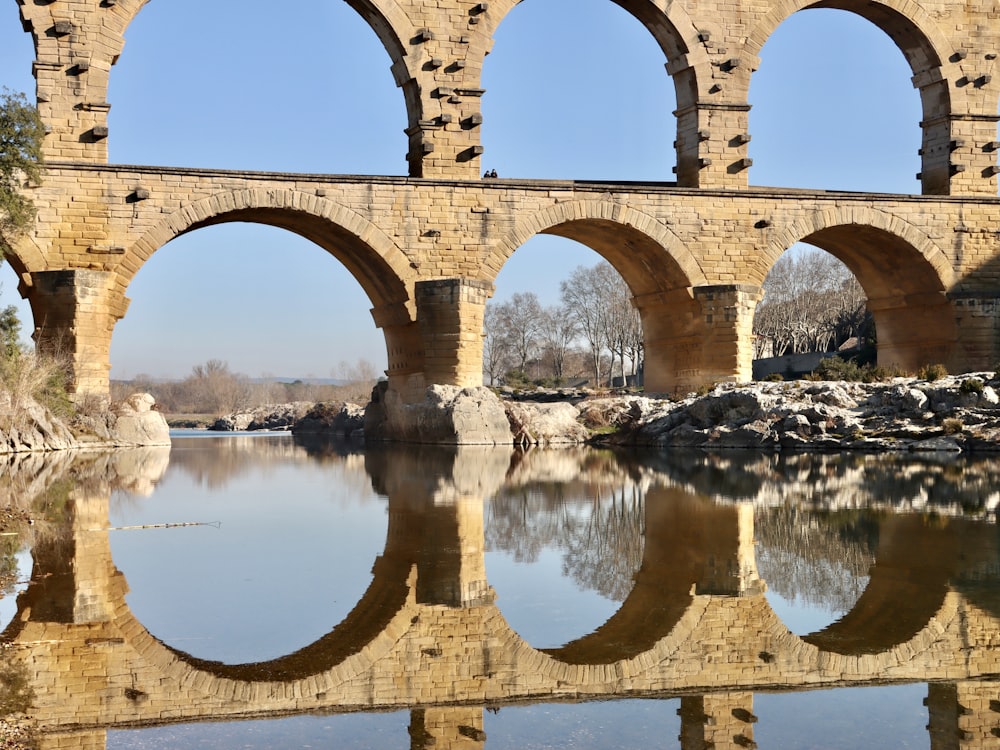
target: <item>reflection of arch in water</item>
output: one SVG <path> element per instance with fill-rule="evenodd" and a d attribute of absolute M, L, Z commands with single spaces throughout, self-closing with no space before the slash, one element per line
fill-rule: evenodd
<path fill-rule="evenodd" d="M 469 564 L 462 554 L 463 510 L 455 504 L 456 498 L 483 493 L 501 481 L 510 460 L 510 448 L 420 446 L 414 451 L 393 453 L 389 461 L 385 449 L 374 449 L 365 453 L 366 468 L 377 491 L 389 495 L 389 517 L 385 550 L 374 563 L 373 579 L 367 591 L 344 620 L 323 637 L 296 652 L 265 662 L 231 665 L 195 657 L 161 642 L 141 625 L 123 602 L 115 616 L 123 630 L 132 634 L 137 652 L 182 682 L 195 679 L 214 683 L 204 689 L 216 695 L 232 694 L 233 683 L 290 683 L 306 680 L 310 690 L 322 690 L 356 676 L 386 654 L 411 626 L 417 604 L 465 605 L 469 590 L 481 591 L 475 580 L 466 587 Z"/>
<path fill-rule="evenodd" d="M 644 560 L 631 593 L 617 613 L 593 633 L 558 648 L 542 650 L 551 676 L 561 680 L 571 679 L 570 665 L 584 670 L 606 664 L 626 670 L 665 659 L 693 633 L 691 620 L 712 605 L 702 594 L 737 596 L 761 592 L 752 556 L 752 506 L 719 506 L 707 502 L 699 509 L 696 497 L 680 490 L 659 490 L 650 492 Z M 763 641 L 771 643 L 775 651 L 793 655 L 804 664 L 823 664 L 848 674 L 861 670 L 859 657 L 877 654 L 883 666 L 902 665 L 934 645 L 938 626 L 956 617 L 954 600 L 948 596 L 963 571 L 994 570 L 997 564 L 997 533 L 994 527 L 960 520 L 937 525 L 920 516 L 888 516 L 882 521 L 878 554 L 867 588 L 851 611 L 823 631 L 802 637 L 792 634 L 761 596 L 743 601 L 755 611 Z M 747 520 L 739 518 L 740 507 L 751 514 Z M 533 648 L 521 641 L 517 651 Z"/>
<path fill-rule="evenodd" d="M 400 634 L 406 630 L 408 611 L 415 602 L 416 558 L 423 533 L 420 514 L 390 508 L 386 547 L 373 566 L 373 580 L 362 597 L 342 622 L 316 641 L 292 653 L 267 661 L 233 665 L 199 658 L 163 643 L 144 628 L 124 602 L 124 591 L 115 619 L 124 632 L 130 633 L 135 648 L 142 656 L 183 682 L 197 674 L 204 675 L 201 679 L 228 680 L 246 683 L 291 682 L 309 679 L 328 680 L 331 685 L 360 673 L 366 664 L 386 654 L 395 642 L 392 633 Z"/>
<path fill-rule="evenodd" d="M 952 519 L 938 527 L 923 516 L 897 515 L 882 519 L 879 532 L 879 546 L 868 584 L 853 608 L 836 622 L 818 632 L 805 636 L 802 640 L 824 651 L 841 654 L 873 654 L 891 651 L 916 637 L 941 610 L 954 581 L 965 571 L 985 563 L 995 563 L 997 555 L 996 532 L 995 527 Z"/>
<path fill-rule="evenodd" d="M 648 547 L 633 595 L 602 629 L 561 649 L 544 652 L 531 647 L 508 626 L 501 612 L 487 600 L 460 604 L 434 599 L 422 603 L 416 579 L 425 574 L 433 582 L 443 582 L 436 571 L 454 569 L 448 554 L 434 559 L 432 549 L 473 540 L 472 526 L 461 527 L 459 506 L 436 502 L 441 493 L 421 490 L 418 483 L 406 488 L 402 477 L 381 477 L 378 484 L 395 485 L 386 553 L 376 564 L 376 580 L 339 629 L 300 651 L 264 664 L 227 666 L 192 658 L 161 643 L 132 616 L 125 601 L 125 577 L 113 571 L 106 534 L 77 535 L 94 561 L 76 560 L 75 569 L 103 570 L 111 604 L 107 609 L 108 629 L 70 627 L 70 637 L 84 639 L 101 632 L 122 638 L 136 661 L 141 688 L 172 685 L 188 688 L 220 711 L 284 710 L 309 705 L 337 705 L 339 695 L 352 706 L 371 699 L 372 680 L 396 680 L 400 670 L 430 669 L 438 679 L 433 694 L 420 693 L 418 685 L 400 682 L 387 704 L 414 697 L 431 702 L 456 700 L 453 669 L 483 669 L 469 674 L 478 694 L 500 701 L 540 695 L 543 688 L 581 697 L 630 690 L 651 691 L 732 685 L 733 673 L 702 671 L 717 656 L 740 666 L 746 685 L 786 685 L 806 674 L 815 683 L 910 677 L 912 664 L 951 664 L 940 648 L 951 648 L 958 636 L 961 598 L 949 593 L 913 637 L 878 652 L 829 650 L 791 634 L 757 590 L 747 554 L 752 527 L 752 507 L 714 504 L 710 499 L 674 489 L 653 489 L 647 496 Z M 920 527 L 921 518 L 890 518 L 895 527 L 880 552 L 889 580 L 917 580 L 926 573 L 911 567 L 928 556 L 909 549 L 944 532 L 949 544 L 940 545 L 942 560 L 954 554 L 953 570 L 988 571 L 993 559 L 960 560 L 959 553 L 981 534 L 997 534 L 953 521 L 943 529 Z M 643 606 L 654 606 L 658 632 L 642 635 Z M 462 633 L 462 638 L 442 639 L 433 624 L 439 617 Z M 154 697 L 170 706 L 181 697 L 163 691 Z M 411 464 L 386 462 L 383 469 L 410 471 Z M 459 538 L 443 540 L 442 533 L 457 526 Z M 152 695 L 148 715 L 160 715 Z M 89 515 L 96 514 L 101 502 L 95 498 Z M 423 648 L 437 642 L 445 651 Z M 135 705 L 136 717 L 148 709 Z M 333 643 L 349 637 L 354 643 Z"/>
<path fill-rule="evenodd" d="M 542 651 L 561 662 L 579 665 L 607 664 L 630 659 L 649 651 L 674 631 L 694 602 L 696 594 L 742 595 L 759 589 L 752 553 L 752 530 L 748 537 L 745 530 L 752 529 L 752 508 L 748 506 L 724 506 L 673 488 L 655 488 L 647 492 L 645 503 L 645 541 L 642 561 L 631 592 L 614 615 L 596 631 L 561 647 Z"/>

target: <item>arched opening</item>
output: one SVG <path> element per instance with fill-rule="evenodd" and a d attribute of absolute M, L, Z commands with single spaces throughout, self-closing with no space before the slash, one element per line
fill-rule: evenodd
<path fill-rule="evenodd" d="M 855 605 L 842 617 L 827 627 L 806 636 L 803 640 L 825 651 L 852 655 L 884 652 L 909 641 L 922 632 L 941 611 L 956 579 L 967 570 L 980 575 L 994 562 L 996 553 L 996 533 L 994 527 L 951 517 L 939 524 L 935 519 L 913 514 L 897 514 L 871 521 L 877 528 L 876 559 L 870 573 L 870 580 Z"/>
<path fill-rule="evenodd" d="M 112 162 L 291 172 L 370 174 L 405 174 L 407 116 L 404 99 L 390 72 L 391 61 L 375 32 L 357 12 L 344 3 L 313 2 L 308 9 L 297 7 L 294 21 L 285 6 L 260 1 L 200 3 L 195 0 L 179 0 L 164 8 L 155 3 L 145 6 L 127 29 L 127 45 L 110 78 L 109 148 Z M 177 54 L 177 39 L 184 39 L 184 54 Z"/>
<path fill-rule="evenodd" d="M 558 251 L 523 266 L 518 261 L 510 276 L 524 280 L 547 279 L 551 302 L 542 302 L 542 306 L 555 303 L 554 291 L 558 283 L 560 303 L 567 302 L 577 288 L 614 288 L 615 308 L 622 312 L 612 319 L 624 322 L 616 330 L 628 329 L 627 336 L 612 337 L 608 352 L 609 366 L 612 359 L 643 376 L 630 381 L 655 390 L 667 390 L 674 380 L 677 361 L 672 345 L 678 336 L 677 326 L 691 317 L 695 305 L 688 288 L 705 282 L 698 263 L 675 236 L 653 219 L 626 207 L 595 202 L 561 203 L 556 211 L 529 216 L 499 245 L 486 264 L 498 269 L 498 280 L 512 257 L 533 241 L 532 256 L 553 247 L 570 254 L 583 245 L 604 259 L 593 266 L 593 256 L 583 250 L 585 264 L 572 271 L 560 264 Z M 589 350 L 590 363 L 600 363 L 603 338 L 600 329 L 608 302 L 595 302 L 592 294 L 586 297 L 594 311 L 596 333 L 579 337 Z M 491 371 L 490 340 L 484 346 L 487 380 Z M 584 312 L 574 316 L 582 333 L 590 324 Z M 603 386 L 600 369 L 595 366 L 589 384 Z M 620 384 L 628 383 L 632 372 L 619 369 Z M 599 275 L 609 283 L 577 283 Z M 495 305 L 504 303 L 503 290 L 499 285 Z M 576 245 L 552 242 L 554 238 L 573 241 Z"/>
<path fill-rule="evenodd" d="M 835 356 L 867 364 L 874 362 L 875 330 L 864 290 L 850 269 L 833 255 L 807 243 L 798 243 L 778 258 L 763 282 L 764 296 L 754 313 L 754 379 L 761 379 L 779 376 L 786 378 L 797 377 L 814 370 L 824 358 Z"/>
<path fill-rule="evenodd" d="M 608 634 L 601 635 L 602 625 L 613 620 L 622 603 L 629 598 L 644 557 L 644 536 L 648 512 L 643 488 L 616 466 L 614 459 L 577 451 L 540 452 L 526 454 L 513 471 L 512 476 L 486 503 L 484 525 L 486 548 L 485 558 L 488 581 L 497 594 L 497 604 L 509 626 L 535 649 L 549 649 L 556 659 L 584 664 L 590 655 L 596 663 L 613 660 L 633 651 L 632 642 L 648 635 L 633 619 Z M 576 464 L 575 479 L 564 481 L 569 464 Z M 584 646 L 569 649 L 569 659 L 562 652 L 582 638 Z M 591 477 L 603 475 L 605 481 L 593 481 Z M 579 473 L 584 464 L 590 471 Z"/>
<path fill-rule="evenodd" d="M 595 388 L 626 385 L 641 386 L 644 356 L 641 322 L 627 283 L 609 262 L 583 243 L 564 237 L 538 235 L 521 246 L 504 266 L 496 280 L 496 292 L 487 307 L 484 329 L 484 382 L 488 385 L 585 386 Z"/>
<path fill-rule="evenodd" d="M 878 544 L 879 524 L 875 514 L 855 511 L 837 513 L 811 511 L 790 504 L 761 510 L 755 514 L 756 557 L 759 573 L 768 584 L 765 595 L 771 608 L 789 630 L 798 635 L 816 632 L 842 617 L 854 607 L 868 583 Z M 849 467 L 838 465 L 832 468 L 844 474 Z"/>
<path fill-rule="evenodd" d="M 867 299 L 867 310 L 871 313 L 876 333 L 877 364 L 912 374 L 927 364 L 949 364 L 953 355 L 953 343 L 957 338 L 955 318 L 945 294 L 951 283 L 951 269 L 943 254 L 924 237 L 895 220 L 873 212 L 864 224 L 856 217 L 840 224 L 833 220 L 823 226 L 811 221 L 791 229 L 783 238 L 792 240 L 789 246 L 798 241 L 827 252 L 843 263 L 856 278 Z"/>
<path fill-rule="evenodd" d="M 11 343 L 13 338 L 25 348 L 32 348 L 31 336 L 34 329 L 33 317 L 29 302 L 21 297 L 18 291 L 19 278 L 8 259 L 0 260 L 0 328 L 5 343 Z"/>
<path fill-rule="evenodd" d="M 751 182 L 758 185 L 896 193 L 919 193 L 921 133 L 921 99 L 910 81 L 915 72 L 894 41 L 876 23 L 885 27 L 889 20 L 872 18 L 871 22 L 857 14 L 823 7 L 793 14 L 768 38 L 760 53 L 760 68 L 752 77 L 750 90 Z"/>
<path fill-rule="evenodd" d="M 13 92 L 24 93 L 29 102 L 35 102 L 35 83 L 32 73 L 32 64 L 35 54 L 31 35 L 24 32 L 20 21 L 17 3 L 0 11 L 0 67 L 2 82 L 0 86 Z M 0 313 L 12 305 L 16 317 L 20 324 L 20 342 L 30 345 L 33 328 L 33 318 L 29 303 L 21 297 L 18 291 L 18 272 L 11 266 L 11 256 L 0 260 Z"/>
<path fill-rule="evenodd" d="M 193 376 L 195 367 L 222 362 L 235 389 L 229 396 L 268 403 L 329 398 L 328 388 L 358 377 L 372 382 L 386 369 L 386 345 L 369 312 L 373 302 L 349 270 L 304 236 L 272 226 L 237 222 L 202 228 L 178 237 L 159 251 L 142 267 L 127 290 L 132 300 L 127 315 L 116 325 L 111 348 L 112 379 L 148 389 L 156 395 L 172 381 Z M 296 388 L 296 382 L 317 388 Z"/>
<path fill-rule="evenodd" d="M 324 672 L 367 645 L 405 601 L 410 560 L 388 560 L 385 498 L 376 494 L 357 454 L 312 459 L 288 437 L 190 438 L 175 441 L 166 474 L 147 497 L 116 489 L 111 499 L 109 524 L 112 528 L 161 524 L 167 519 L 218 522 L 216 526 L 110 531 L 109 542 L 114 565 L 126 578 L 128 614 L 157 639 L 137 638 L 132 647 L 175 651 L 189 667 L 238 680 L 296 680 Z M 365 611 L 352 619 L 355 608 Z"/>
<path fill-rule="evenodd" d="M 500 26 L 483 72 L 483 86 L 488 92 L 483 101 L 483 167 L 497 170 L 499 177 L 561 179 L 666 181 L 672 179 L 671 167 L 677 162 L 671 144 L 673 138 L 675 97 L 672 84 L 664 69 L 665 53 L 640 21 L 608 0 L 553 0 L 518 4 Z M 595 54 L 594 39 L 600 39 L 600 54 Z"/>

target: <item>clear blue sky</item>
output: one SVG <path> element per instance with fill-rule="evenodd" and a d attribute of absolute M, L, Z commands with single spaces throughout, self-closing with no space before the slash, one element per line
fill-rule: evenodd
<path fill-rule="evenodd" d="M 294 15 L 312 19 L 306 26 L 290 24 L 284 3 L 260 0 L 171 0 L 147 4 L 127 33 L 125 50 L 111 74 L 110 155 L 114 163 L 362 174 L 404 175 L 406 146 L 404 98 L 391 79 L 388 55 L 358 15 L 339 0 L 303 0 Z M 256 225 L 235 224 L 201 230 L 168 244 L 139 272 L 129 290 L 132 306 L 114 331 L 111 377 L 184 376 L 195 365 L 213 357 L 248 375 L 331 376 L 341 363 L 365 359 L 384 368 L 384 343 L 369 314 L 370 303 L 344 268 L 314 245 L 284 231 Z M 609 0 L 525 0 L 502 22 L 484 72 L 483 166 L 507 177 L 672 181 L 675 97 L 662 53 L 640 24 Z M 751 184 L 917 193 L 920 103 L 902 54 L 877 27 L 847 12 L 818 9 L 800 12 L 782 24 L 764 48 L 751 88 Z M 521 247 L 499 276 L 496 300 L 533 290 L 547 306 L 558 302 L 558 284 L 576 265 L 593 265 L 601 259 L 585 247 L 557 238 L 539 237 Z M 0 0 L 0 85 L 34 95 L 31 37 L 21 31 L 15 0 Z M 18 302 L 14 273 L 3 266 L 1 304 Z M 31 328 L 29 308 L 21 307 L 26 330 Z M 335 104 L 351 101 L 348 112 Z"/>

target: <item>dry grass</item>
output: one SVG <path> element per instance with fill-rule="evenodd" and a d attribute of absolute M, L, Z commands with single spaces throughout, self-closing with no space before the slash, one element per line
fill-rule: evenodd
<path fill-rule="evenodd" d="M 40 404 L 58 417 L 71 417 L 75 412 L 66 390 L 66 364 L 60 357 L 41 355 L 31 352 L 20 352 L 14 355 L 0 359 L 0 425 L 9 428 L 22 428 L 30 422 L 30 413 L 33 404 Z"/>

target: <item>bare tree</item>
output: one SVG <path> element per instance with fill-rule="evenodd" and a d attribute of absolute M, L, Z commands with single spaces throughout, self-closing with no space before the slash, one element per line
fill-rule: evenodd
<path fill-rule="evenodd" d="M 543 310 L 540 333 L 541 351 L 542 357 L 553 378 L 560 380 L 564 379 L 566 372 L 566 361 L 573 348 L 573 344 L 577 337 L 579 329 L 577 322 L 565 306 L 555 306 Z"/>
<path fill-rule="evenodd" d="M 635 374 L 641 363 L 643 335 L 639 316 L 631 301 L 631 291 L 619 273 L 606 261 L 589 268 L 581 266 L 573 271 L 568 279 L 560 284 L 563 304 L 576 321 L 590 352 L 595 385 L 604 383 L 603 355 L 606 350 L 610 356 L 608 377 L 613 376 L 616 362 L 622 375 Z"/>
<path fill-rule="evenodd" d="M 496 311 L 498 322 L 504 332 L 510 354 L 512 367 L 526 375 L 528 362 L 538 355 L 542 324 L 543 312 L 537 296 L 531 292 L 514 294 L 508 301 L 497 306 Z"/>
<path fill-rule="evenodd" d="M 340 362 L 336 371 L 336 377 L 343 382 L 337 390 L 339 396 L 347 401 L 367 401 L 380 375 L 375 365 L 367 359 L 361 358 L 352 364 L 345 361 Z"/>
<path fill-rule="evenodd" d="M 193 410 L 202 413 L 232 413 L 249 407 L 252 397 L 250 385 L 246 376 L 233 373 L 229 370 L 228 362 L 212 358 L 202 365 L 197 365 L 193 368 L 191 378 L 191 390 L 200 408 Z"/>
<path fill-rule="evenodd" d="M 490 384 L 495 385 L 500 382 L 504 373 L 510 369 L 510 348 L 506 330 L 503 325 L 500 313 L 496 304 L 491 302 L 487 304 L 484 316 L 483 368 Z"/>
<path fill-rule="evenodd" d="M 754 319 L 755 357 L 830 350 L 852 336 L 860 335 L 866 318 L 865 307 L 867 301 L 863 290 L 849 269 L 833 256 L 817 248 L 797 253 L 786 253 L 778 259 L 764 283 L 765 298 L 758 306 Z"/>
<path fill-rule="evenodd" d="M 602 353 L 605 347 L 607 326 L 607 307 L 604 280 L 601 273 L 597 271 L 600 265 L 592 268 L 578 266 L 571 274 L 569 278 L 560 284 L 562 303 L 577 321 L 582 335 L 586 342 L 590 353 L 592 370 L 595 385 L 602 384 Z"/>

